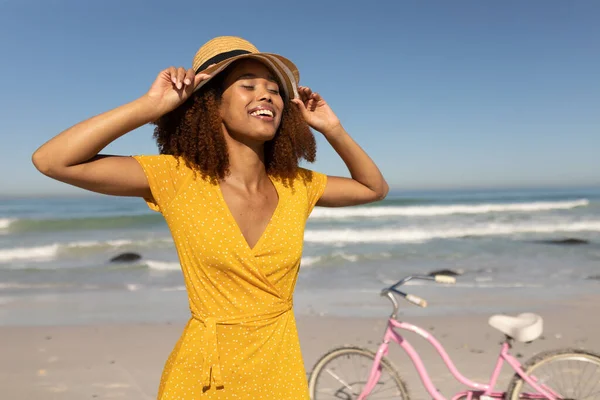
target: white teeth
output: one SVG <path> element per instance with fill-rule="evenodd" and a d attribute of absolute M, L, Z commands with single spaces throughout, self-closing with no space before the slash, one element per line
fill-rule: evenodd
<path fill-rule="evenodd" d="M 273 113 L 271 110 L 265 109 L 261 109 L 251 113 L 252 116 L 265 115 L 271 117 L 273 117 Z"/>

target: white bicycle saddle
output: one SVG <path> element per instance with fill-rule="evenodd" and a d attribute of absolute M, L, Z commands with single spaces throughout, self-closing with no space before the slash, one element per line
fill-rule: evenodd
<path fill-rule="evenodd" d="M 515 317 L 503 315 L 493 315 L 488 322 L 490 325 L 506 335 L 520 342 L 530 342 L 540 337 L 543 331 L 543 319 L 539 315 L 532 313 L 522 313 Z"/>

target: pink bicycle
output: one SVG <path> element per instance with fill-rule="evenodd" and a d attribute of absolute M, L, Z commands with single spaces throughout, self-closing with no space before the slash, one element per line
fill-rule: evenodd
<path fill-rule="evenodd" d="M 418 352 L 396 330 L 403 329 L 414 332 L 429 342 L 437 351 L 455 378 L 470 389 L 457 393 L 451 399 L 485 399 L 498 398 L 514 400 L 519 399 L 600 399 L 600 355 L 577 349 L 564 349 L 545 352 L 534 357 L 522 366 L 510 352 L 513 341 L 530 342 L 542 335 L 542 318 L 535 314 L 525 313 L 515 317 L 497 315 L 490 317 L 489 324 L 504 334 L 506 338 L 501 347 L 499 356 L 488 384 L 474 382 L 466 378 L 459 372 L 443 347 L 430 333 L 420 327 L 397 320 L 398 306 L 397 295 L 418 306 L 426 307 L 426 301 L 416 296 L 402 292 L 396 288 L 411 280 L 418 279 L 450 284 L 456 282 L 454 277 L 438 275 L 433 277 L 427 276 L 408 276 L 382 291 L 381 295 L 386 297 L 392 302 L 394 310 L 389 319 L 382 343 L 376 353 L 359 347 L 344 347 L 335 349 L 327 353 L 315 364 L 309 379 L 309 389 L 312 400 L 335 399 L 409 399 L 408 391 L 397 370 L 386 358 L 390 342 L 395 342 L 404 349 L 414 364 L 426 389 L 435 400 L 444 400 L 432 382 Z M 505 361 L 515 372 L 506 392 L 495 391 L 494 387 Z"/>

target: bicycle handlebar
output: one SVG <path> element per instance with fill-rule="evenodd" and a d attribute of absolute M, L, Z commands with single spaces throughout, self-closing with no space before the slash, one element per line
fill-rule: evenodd
<path fill-rule="evenodd" d="M 435 275 L 435 280 L 437 283 L 454 284 L 456 283 L 456 278 L 452 276 L 442 275 Z"/>
<path fill-rule="evenodd" d="M 410 281 L 415 279 L 422 280 L 434 281 L 438 283 L 449 284 L 453 284 L 457 281 L 455 277 L 446 275 L 424 276 L 420 276 L 409 276 L 400 280 L 391 286 L 383 289 L 381 293 L 382 296 L 387 296 L 392 302 L 394 306 L 394 312 L 392 316 L 395 320 L 398 309 L 398 304 L 393 294 L 394 293 L 399 295 L 412 304 L 422 307 L 427 307 L 427 301 L 415 295 L 405 293 L 397 289 L 398 286 L 401 286 Z"/>
<path fill-rule="evenodd" d="M 406 298 L 406 300 L 413 304 L 414 304 L 423 308 L 427 307 L 427 301 L 415 295 L 409 294 L 407 294 L 405 298 Z"/>

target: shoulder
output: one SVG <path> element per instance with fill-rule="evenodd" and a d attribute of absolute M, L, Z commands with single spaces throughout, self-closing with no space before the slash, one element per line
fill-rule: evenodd
<path fill-rule="evenodd" d="M 178 176 L 182 177 L 186 176 L 193 171 L 187 164 L 184 158 L 171 155 L 161 154 L 163 155 L 136 155 L 132 156 L 140 164 L 147 174 L 149 173 L 156 174 L 168 175 L 174 178 Z"/>
<path fill-rule="evenodd" d="M 317 185 L 317 186 L 325 184 L 327 180 L 327 176 L 322 173 L 308 169 L 299 167 L 298 169 L 298 173 L 295 180 L 295 184 L 297 181 L 300 185 L 308 187 Z"/>
<path fill-rule="evenodd" d="M 301 187 L 303 202 L 305 202 L 305 218 L 308 218 L 315 206 L 318 200 L 320 199 L 324 192 L 327 184 L 327 176 L 319 172 L 303 168 L 299 168 L 295 182 L 295 186 Z"/>
<path fill-rule="evenodd" d="M 139 155 L 133 155 L 132 157 L 142 164 L 150 165 L 155 166 L 162 166 L 166 168 L 178 167 L 180 163 L 181 164 L 185 165 L 185 161 L 182 157 L 178 157 L 171 155 L 166 154 L 154 155 L 146 155 L 143 154 Z"/>
<path fill-rule="evenodd" d="M 145 199 L 151 209 L 162 212 L 165 211 L 178 194 L 184 189 L 194 176 L 194 171 L 188 166 L 183 158 L 170 155 L 135 155 L 132 156 L 141 166 L 145 174 L 153 197 Z"/>
<path fill-rule="evenodd" d="M 303 168 L 299 168 L 299 169 L 295 184 L 305 190 L 303 190 L 306 194 L 306 198 L 308 207 L 307 212 L 307 218 L 314 207 L 325 191 L 327 184 L 327 175 L 311 170 Z"/>

